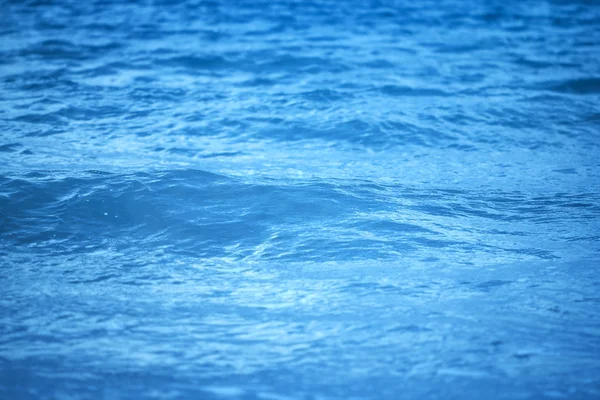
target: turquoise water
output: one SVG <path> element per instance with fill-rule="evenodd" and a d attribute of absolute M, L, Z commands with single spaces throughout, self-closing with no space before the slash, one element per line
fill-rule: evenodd
<path fill-rule="evenodd" d="M 0 398 L 5 399 L 591 399 L 600 397 L 600 4 L 593 2 L 527 1 L 523 2 L 227 1 L 56 1 L 0 1 Z"/>

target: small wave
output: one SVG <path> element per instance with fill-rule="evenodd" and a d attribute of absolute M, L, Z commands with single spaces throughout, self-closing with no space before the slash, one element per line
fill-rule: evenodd
<path fill-rule="evenodd" d="M 192 70 L 214 70 L 226 68 L 231 65 L 225 58 L 218 56 L 177 56 L 168 58 L 156 60 L 155 63 L 162 66 L 173 67 L 181 67 Z"/>
<path fill-rule="evenodd" d="M 23 146 L 19 143 L 7 143 L 9 144 L 0 145 L 0 152 L 2 152 L 9 153 L 18 151 Z"/>
<path fill-rule="evenodd" d="M 348 100 L 354 97 L 352 93 L 345 93 L 333 90 L 324 89 L 301 93 L 301 95 L 308 100 L 320 102 L 330 102 L 344 100 Z"/>
<path fill-rule="evenodd" d="M 302 71 L 311 73 L 328 72 L 333 72 L 340 73 L 348 70 L 348 67 L 346 66 L 338 60 L 321 57 L 296 56 L 288 54 L 271 57 L 268 61 L 257 64 L 256 67 L 263 71 L 276 71 L 281 72 L 285 71 L 289 72 L 296 71 Z"/>
<path fill-rule="evenodd" d="M 418 88 L 411 87 L 407 86 L 391 85 L 387 85 L 379 89 L 382 93 L 387 95 L 394 96 L 402 97 L 425 96 L 441 96 L 445 97 L 449 95 L 449 94 L 441 90 L 436 89 Z"/>
<path fill-rule="evenodd" d="M 593 197 L 543 198 L 521 204 L 508 198 L 496 200 L 467 193 L 433 194 L 417 190 L 399 191 L 394 187 L 380 188 L 358 183 L 298 182 L 288 185 L 274 185 L 266 181 L 246 183 L 239 179 L 196 170 L 177 170 L 130 175 L 91 173 L 77 178 L 55 179 L 52 173 L 31 175 L 27 178 L 4 178 L 0 195 L 3 240 L 18 246 L 53 244 L 55 251 L 82 251 L 76 243 L 92 243 L 127 237 L 144 247 L 162 246 L 171 243 L 174 254 L 193 254 L 197 257 L 255 257 L 260 253 L 267 259 L 328 259 L 385 258 L 414 255 L 426 248 L 472 249 L 471 239 L 454 235 L 453 221 L 507 221 L 527 221 L 544 224 L 562 220 L 566 217 L 584 219 L 599 211 Z M 550 250 L 496 246 L 478 250 L 556 259 Z M 448 224 L 431 225 L 432 218 L 448 220 Z M 511 237 L 506 241 L 515 242 L 511 231 L 501 234 L 497 230 L 495 235 Z M 400 215 L 410 215 L 410 222 L 397 220 Z M 301 221 L 304 227 L 302 233 L 294 227 Z M 42 221 L 45 227 L 41 232 L 36 229 Z M 317 252 L 317 241 L 325 247 Z M 411 203 L 398 208 L 398 202 Z"/>
<path fill-rule="evenodd" d="M 61 60 L 75 60 L 79 61 L 88 60 L 94 58 L 104 57 L 109 52 L 120 48 L 121 46 L 117 43 L 109 43 L 101 45 L 78 44 L 65 40 L 45 40 L 23 49 L 18 56 L 25 57 L 33 57 L 48 61 Z"/>
<path fill-rule="evenodd" d="M 589 78 L 583 78 L 551 82 L 544 84 L 542 87 L 548 90 L 561 93 L 580 95 L 591 95 L 600 93 L 600 78 L 591 77 Z"/>

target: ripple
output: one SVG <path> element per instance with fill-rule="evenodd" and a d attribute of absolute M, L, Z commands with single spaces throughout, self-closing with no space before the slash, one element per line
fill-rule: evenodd
<path fill-rule="evenodd" d="M 556 92 L 583 95 L 597 94 L 600 93 L 600 78 L 582 78 L 578 79 L 574 79 L 548 84 L 548 89 Z"/>

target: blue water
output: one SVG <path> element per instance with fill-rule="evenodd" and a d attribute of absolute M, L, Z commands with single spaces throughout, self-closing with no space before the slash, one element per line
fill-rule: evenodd
<path fill-rule="evenodd" d="M 582 1 L 424 1 L 420 2 L 370 1 L 0 1 L 0 399 L 263 399 L 267 400 L 432 399 L 592 399 L 600 397 L 600 3 Z"/>

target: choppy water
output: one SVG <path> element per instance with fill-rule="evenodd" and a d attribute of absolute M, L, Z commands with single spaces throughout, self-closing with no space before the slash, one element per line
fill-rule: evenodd
<path fill-rule="evenodd" d="M 3 399 L 489 399 L 598 398 L 600 391 L 600 7 L 596 2 L 525 1 L 452 2 L 272 1 L 164 1 L 1 1 L 0 6 L 0 394 Z"/>

